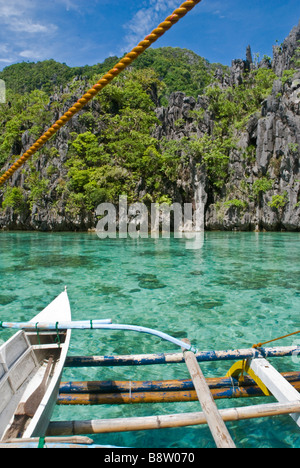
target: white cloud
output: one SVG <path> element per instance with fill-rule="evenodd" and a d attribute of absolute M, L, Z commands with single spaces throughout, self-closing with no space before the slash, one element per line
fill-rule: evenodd
<path fill-rule="evenodd" d="M 4 0 L 0 0 L 0 10 L 1 18 L 7 19 L 13 16 L 19 16 L 23 14 L 25 2 L 21 2 L 17 0 L 12 0 L 8 2 Z"/>
<path fill-rule="evenodd" d="M 157 26 L 161 22 L 165 19 L 162 14 L 170 15 L 177 6 L 178 8 L 178 0 L 149 0 L 144 3 L 144 7 L 137 11 L 137 12 L 128 24 L 124 25 L 124 29 L 126 29 L 127 33 L 125 37 L 125 43 L 122 51 L 124 52 L 131 49 Z"/>
<path fill-rule="evenodd" d="M 11 57 L 9 58 L 0 58 L 0 62 L 3 63 L 11 63 L 15 60 Z"/>
<path fill-rule="evenodd" d="M 225 2 L 221 0 L 202 0 L 201 5 L 201 12 L 203 13 L 207 13 L 216 16 L 220 18 L 224 18 L 228 16 L 228 11 L 232 11 L 232 5 L 230 1 Z"/>
<path fill-rule="evenodd" d="M 51 24 L 48 25 L 35 22 L 29 19 L 24 18 L 26 19 L 22 20 L 18 19 L 17 20 L 13 19 L 9 25 L 9 28 L 13 31 L 14 31 L 18 33 L 36 34 L 42 33 L 47 34 L 55 32 L 57 28 L 55 25 Z"/>
<path fill-rule="evenodd" d="M 35 60 L 39 60 L 44 58 L 44 53 L 40 49 L 34 48 L 36 49 L 28 49 L 24 50 L 19 53 L 19 56 L 23 58 Z"/>
<path fill-rule="evenodd" d="M 11 19 L 29 17 L 31 16 L 33 11 L 35 10 L 34 5 L 35 2 L 31 0 L 10 0 L 9 2 L 5 0 L 0 0 L 0 22 L 8 25 Z"/>
<path fill-rule="evenodd" d="M 15 33 L 27 33 L 31 34 L 40 33 L 48 33 L 56 30 L 56 26 L 52 24 L 48 25 L 43 23 L 37 19 L 35 22 L 32 18 L 38 11 L 35 1 L 23 0 L 11 0 L 8 2 L 5 0 L 0 0 L 0 25 L 6 29 L 14 32 Z"/>
<path fill-rule="evenodd" d="M 7 53 L 9 52 L 9 48 L 8 44 L 4 43 L 0 44 L 0 54 Z"/>
<path fill-rule="evenodd" d="M 38 0 L 0 0 L 0 41 L 3 45 L 0 48 L 0 62 L 9 64 L 20 60 L 20 56 L 26 59 L 40 60 L 45 55 L 39 52 L 40 47 L 45 49 L 45 44 L 52 38 L 54 33 L 58 30 L 57 26 L 49 21 L 49 19 L 42 15 L 41 2 Z"/>

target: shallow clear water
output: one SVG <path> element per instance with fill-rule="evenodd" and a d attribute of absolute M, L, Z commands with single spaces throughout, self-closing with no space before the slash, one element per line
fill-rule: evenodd
<path fill-rule="evenodd" d="M 300 233 L 205 233 L 202 248 L 190 250 L 183 239 L 99 239 L 96 234 L 68 233 L 21 233 L 1 232 L 0 237 L 0 320 L 28 320 L 39 312 L 67 286 L 74 319 L 110 318 L 117 323 L 135 324 L 158 329 L 179 338 L 188 337 L 192 343 L 202 350 L 247 348 L 257 343 L 300 330 Z M 131 332 L 86 331 L 73 333 L 69 355 L 127 354 L 161 352 L 177 349 L 174 345 L 151 336 Z M 289 416 L 281 416 L 271 419 L 227 423 L 238 447 L 287 447 L 300 448 L 300 431 Z M 215 447 L 207 427 L 195 427 L 92 437 L 96 442 L 123 446 L 152 448 L 169 447 L 191 448 L 198 447 Z M 91 407 L 57 407 L 52 419 L 91 419 L 198 411 L 198 403 L 153 404 Z M 184 364 L 130 368 L 66 369 L 62 380 L 154 380 L 190 377 Z M 206 376 L 224 376 L 230 363 L 212 363 L 201 365 Z M 299 370 L 299 364 L 288 358 L 272 359 L 279 371 Z M 266 399 L 217 401 L 219 408 L 271 401 Z M 300 344 L 300 334 L 276 343 L 280 345 Z M 11 332 L 1 331 L 0 344 L 9 337 Z"/>

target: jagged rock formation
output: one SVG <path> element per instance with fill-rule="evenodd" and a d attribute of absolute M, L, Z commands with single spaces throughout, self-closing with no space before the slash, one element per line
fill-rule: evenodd
<path fill-rule="evenodd" d="M 261 107 L 247 119 L 244 125 L 234 130 L 234 142 L 228 154 L 227 176 L 217 188 L 211 181 L 206 167 L 202 160 L 191 155 L 177 176 L 176 182 L 167 184 L 166 193 L 174 202 L 200 204 L 203 209 L 205 229 L 234 230 L 277 230 L 300 231 L 300 71 L 289 73 L 291 69 L 300 69 L 296 62 L 299 52 L 300 22 L 280 46 L 274 46 L 273 62 L 265 58 L 258 64 L 253 63 L 250 45 L 246 50 L 246 59 L 233 60 L 229 74 L 220 68 L 215 71 L 216 86 L 223 90 L 240 86 L 254 67 L 272 69 L 278 77 L 274 82 L 271 94 L 261 103 Z M 86 230 L 95 227 L 97 222 L 94 211 L 85 210 L 75 213 L 67 210 L 62 188 L 67 182 L 69 169 L 65 166 L 72 132 L 79 134 L 86 132 L 87 128 L 79 113 L 58 134 L 52 145 L 54 149 L 51 158 L 43 154 L 33 162 L 36 170 L 48 180 L 47 195 L 30 207 L 25 205 L 22 210 L 14 210 L 8 207 L 0 213 L 0 229 L 28 229 L 61 231 L 66 230 Z M 180 142 L 184 139 L 201 139 L 206 135 L 213 136 L 215 124 L 215 118 L 207 95 L 201 95 L 196 99 L 181 92 L 171 94 L 168 107 L 158 107 L 155 112 L 160 123 L 152 133 L 159 146 L 163 140 Z M 71 89 L 61 89 L 50 99 L 49 108 L 53 113 L 53 123 L 58 117 L 58 111 L 53 111 L 52 102 L 61 103 L 60 111 L 66 111 L 88 87 L 83 78 L 75 96 Z M 24 153 L 35 140 L 28 130 L 22 134 L 21 147 L 14 148 L 13 154 Z M 26 188 L 26 170 L 16 173 L 12 180 L 12 186 Z M 102 112 L 98 102 L 91 101 L 85 111 L 97 116 Z M 100 133 L 102 128 L 93 128 L 94 133 Z M 157 101 L 154 90 L 153 99 Z M 66 93 L 70 97 L 65 100 Z"/>
<path fill-rule="evenodd" d="M 271 95 L 262 104 L 261 115 L 254 115 L 249 121 L 244 132 L 240 134 L 239 147 L 230 153 L 229 172 L 230 176 L 225 186 L 225 191 L 222 198 L 215 197 L 215 202 L 208 207 L 206 218 L 207 227 L 213 229 L 256 229 L 277 230 L 284 229 L 293 231 L 300 229 L 300 112 L 300 72 L 291 83 L 283 84 L 281 80 L 275 81 Z M 249 188 L 256 182 L 269 175 L 272 187 L 265 192 L 262 190 L 257 199 L 250 201 Z M 219 202 L 223 199 L 235 199 L 237 197 L 249 204 L 245 207 L 232 205 L 226 209 L 226 205 L 221 208 Z M 243 154 L 249 147 L 253 147 L 253 157 L 251 161 L 245 161 Z"/>
<path fill-rule="evenodd" d="M 281 45 L 273 46 L 273 61 L 272 65 L 276 75 L 281 77 L 284 71 L 295 67 L 295 57 L 296 49 L 299 48 L 300 32 L 300 22 L 299 24 L 293 28 L 288 36 Z"/>

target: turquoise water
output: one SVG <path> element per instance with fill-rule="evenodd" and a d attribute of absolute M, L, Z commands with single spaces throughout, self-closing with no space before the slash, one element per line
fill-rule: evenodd
<path fill-rule="evenodd" d="M 0 319 L 21 321 L 29 319 L 41 310 L 67 286 L 74 319 L 112 318 L 113 322 L 139 325 L 158 329 L 179 338 L 188 337 L 200 350 L 248 348 L 253 344 L 300 330 L 300 233 L 205 233 L 202 248 L 188 251 L 184 239 L 99 239 L 96 234 L 68 233 L 21 233 L 0 232 L 0 277 L 1 281 L 0 302 Z M 155 337 L 128 332 L 86 331 L 73 333 L 69 355 L 87 355 L 149 353 L 176 350 L 176 346 Z M 227 423 L 228 427 L 238 447 L 300 448 L 300 431 L 288 415 L 270 419 Z M 159 448 L 215 447 L 207 427 L 196 427 L 100 436 L 93 437 L 96 442 L 134 447 Z M 197 402 L 188 403 L 154 404 L 92 407 L 57 407 L 52 419 L 90 419 L 199 411 Z M 190 377 L 184 364 L 163 366 L 150 366 L 135 368 L 66 369 L 62 380 L 152 380 Z M 202 364 L 206 377 L 226 375 L 230 363 Z M 299 370 L 299 364 L 288 358 L 272 359 L 279 371 Z M 271 401 L 266 399 L 246 400 L 217 401 L 219 408 Z M 281 345 L 300 344 L 300 334 L 277 343 Z M 0 343 L 6 340 L 11 332 L 1 331 Z"/>

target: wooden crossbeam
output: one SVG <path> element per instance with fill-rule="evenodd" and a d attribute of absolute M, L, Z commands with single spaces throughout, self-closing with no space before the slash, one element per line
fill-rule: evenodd
<path fill-rule="evenodd" d="M 197 361 L 195 354 L 189 351 L 184 353 L 184 358 L 190 374 L 201 406 L 212 435 L 216 444 L 217 448 L 236 448 L 227 428 L 219 412 L 202 371 Z"/>

